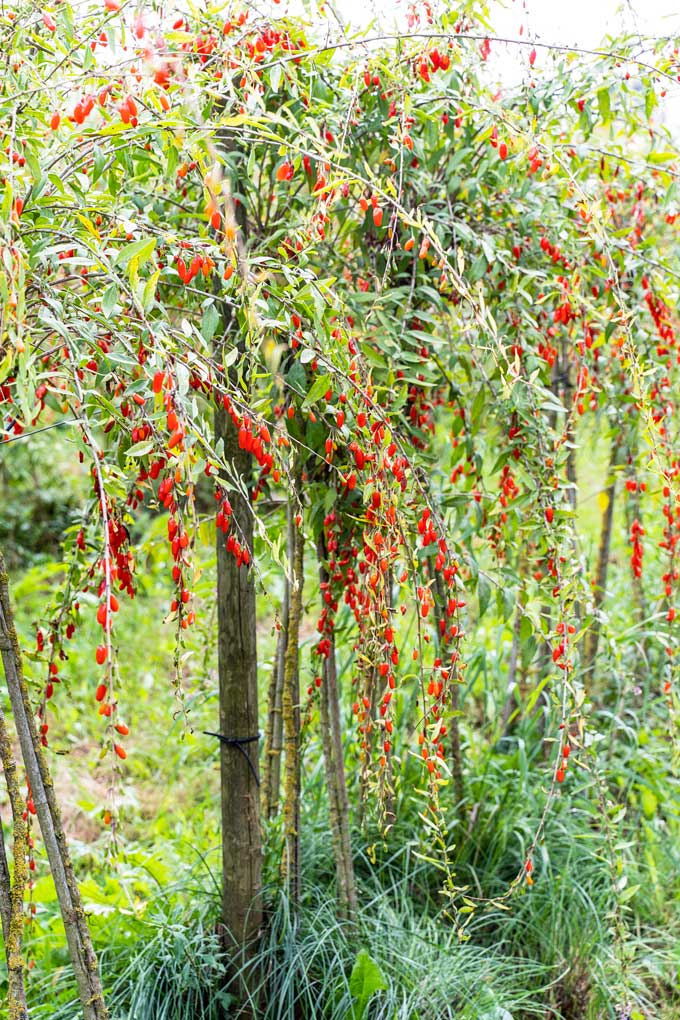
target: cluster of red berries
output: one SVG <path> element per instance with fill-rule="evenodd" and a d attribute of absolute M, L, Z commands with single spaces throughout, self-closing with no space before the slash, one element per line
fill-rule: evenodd
<path fill-rule="evenodd" d="M 642 576 L 643 556 L 643 547 L 641 539 L 646 533 L 637 518 L 632 521 L 630 539 L 633 551 L 630 560 L 633 573 L 638 579 Z"/>
<path fill-rule="evenodd" d="M 215 266 L 214 260 L 209 256 L 197 253 L 193 255 L 190 261 L 185 262 L 181 255 L 177 255 L 174 260 L 180 281 L 187 287 L 199 273 L 207 280 Z M 190 246 L 185 242 L 185 246 Z"/>

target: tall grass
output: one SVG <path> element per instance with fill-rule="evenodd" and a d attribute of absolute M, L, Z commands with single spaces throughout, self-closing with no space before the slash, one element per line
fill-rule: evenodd
<path fill-rule="evenodd" d="M 576 796 L 553 811 L 536 862 L 535 885 L 520 892 L 502 910 L 491 902 L 477 910 L 462 940 L 437 893 L 438 871 L 418 855 L 420 837 L 416 814 L 402 818 L 398 838 L 379 847 L 356 840 L 361 905 L 355 924 L 341 924 L 336 917 L 323 798 L 309 798 L 304 829 L 305 895 L 299 911 L 293 914 L 286 893 L 273 885 L 266 891 L 266 920 L 263 937 L 230 986 L 240 995 L 240 978 L 246 978 L 257 1020 L 520 1020 L 542 1017 L 566 1020 L 671 1020 L 678 1017 L 680 851 L 663 825 L 640 827 L 639 838 L 618 847 L 618 880 L 624 873 L 637 892 L 620 902 L 616 871 L 603 850 L 594 810 L 587 799 Z M 117 1020 L 218 1020 L 237 1015 L 227 982 L 227 963 L 215 932 L 219 906 L 215 876 L 202 864 L 198 872 L 187 869 L 176 883 L 157 892 L 141 918 L 119 917 L 99 933 L 99 952 L 112 1015 Z M 536 821 L 526 787 L 523 797 L 497 790 L 502 812 L 495 801 L 484 804 L 467 842 L 461 841 L 457 863 L 459 881 L 477 890 L 499 894 L 498 874 L 511 874 L 523 857 L 524 825 Z M 45 998 L 35 990 L 33 1016 L 39 1020 L 74 1020 L 80 1014 L 63 969 Z M 357 995 L 356 970 L 367 957 L 378 987 L 364 1004 Z"/>

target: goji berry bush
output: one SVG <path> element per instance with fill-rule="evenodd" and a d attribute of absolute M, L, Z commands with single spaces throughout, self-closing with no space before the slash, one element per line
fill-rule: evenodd
<path fill-rule="evenodd" d="M 162 630 L 168 661 L 152 678 L 159 703 L 170 689 L 189 748 L 199 719 L 221 736 L 224 876 L 242 891 L 223 893 L 225 1015 L 275 1015 L 260 964 L 273 892 L 301 912 L 312 887 L 305 831 L 320 766 L 338 918 L 350 926 L 368 910 L 367 873 L 383 876 L 390 854 L 411 847 L 440 925 L 436 939 L 472 940 L 492 913 L 507 930 L 554 885 L 551 850 L 570 817 L 604 868 L 609 899 L 602 913 L 617 978 L 605 996 L 589 974 L 544 1000 L 559 1016 L 653 1017 L 678 994 L 671 967 L 641 975 L 630 934 L 641 929 L 639 898 L 660 892 L 659 842 L 677 835 L 677 543 L 679 538 L 677 156 L 663 111 L 680 87 L 677 41 L 623 38 L 586 53 L 524 35 L 500 41 L 478 0 L 440 11 L 412 3 L 401 35 L 351 34 L 330 13 L 310 23 L 236 4 L 218 10 L 61 0 L 49 9 L 19 2 L 0 14 L 3 59 L 0 230 L 0 433 L 5 553 L 18 583 L 32 540 L 23 512 L 57 456 L 75 482 L 62 495 L 72 523 L 50 539 L 59 581 L 18 612 L 36 740 L 46 769 L 58 744 L 86 731 L 109 778 L 93 814 L 99 843 L 120 856 L 134 810 L 126 793 L 136 754 L 149 756 L 126 646 Z M 376 1015 L 386 978 L 375 960 L 357 956 L 345 1015 Z M 189 664 L 218 648 L 220 720 L 195 709 Z M 30 777 L 23 798 L 29 870 L 42 850 Z M 522 54 L 522 84 L 505 88 L 496 62 L 507 44 Z M 134 636 L 139 601 L 153 605 L 158 621 Z M 399 1016 L 501 1016 L 479 1002 L 475 1012 L 405 1012 Z"/>

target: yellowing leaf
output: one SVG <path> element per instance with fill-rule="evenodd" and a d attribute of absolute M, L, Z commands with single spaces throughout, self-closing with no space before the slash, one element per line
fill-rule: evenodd
<path fill-rule="evenodd" d="M 0 383 L 3 383 L 10 373 L 13 362 L 13 352 L 11 347 L 0 360 Z"/>
<path fill-rule="evenodd" d="M 84 225 L 87 230 L 97 241 L 101 240 L 100 234 L 96 229 L 93 223 L 86 217 L 80 213 L 76 213 L 77 219 Z"/>
<path fill-rule="evenodd" d="M 114 261 L 119 266 L 124 269 L 129 265 L 132 259 L 136 259 L 138 267 L 142 265 L 147 261 L 154 249 L 156 244 L 156 238 L 142 238 L 123 247 L 117 254 Z"/>

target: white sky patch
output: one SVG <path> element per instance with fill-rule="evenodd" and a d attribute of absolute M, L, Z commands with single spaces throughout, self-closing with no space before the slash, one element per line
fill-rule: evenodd
<path fill-rule="evenodd" d="M 569 0 L 494 0 L 491 4 L 491 21 L 498 34 L 517 35 L 521 24 L 525 32 L 545 42 L 554 42 L 591 48 L 597 47 L 607 34 L 619 35 L 623 31 L 658 36 L 680 34 L 680 4 L 676 0 Z M 335 9 L 342 20 L 356 27 L 364 27 L 373 21 L 383 29 L 405 28 L 407 15 L 412 0 L 329 0 L 325 4 L 314 0 L 282 0 L 278 3 L 268 0 L 261 0 L 252 6 L 267 7 L 274 13 L 306 16 L 313 21 L 318 19 L 318 10 L 321 5 L 329 17 Z M 441 10 L 443 6 L 440 0 L 431 0 L 433 10 Z M 448 3 L 445 8 L 455 11 L 456 3 Z M 417 5 L 422 11 L 422 1 Z"/>
<path fill-rule="evenodd" d="M 490 7 L 490 22 L 494 36 L 589 49 L 609 49 L 607 38 L 625 35 L 670 40 L 680 38 L 680 0 L 492 0 Z M 280 15 L 301 16 L 316 24 L 326 21 L 330 33 L 335 35 L 334 26 L 339 21 L 358 30 L 374 26 L 377 34 L 408 31 L 408 12 L 414 6 L 411 0 L 282 0 L 254 0 L 252 8 Z M 505 89 L 516 87 L 529 76 L 528 55 L 531 48 L 493 43 L 488 65 L 489 74 Z M 680 136 L 680 82 L 665 81 L 663 87 L 667 93 L 654 116 L 669 127 L 676 138 Z M 541 66 L 549 67 L 547 52 L 539 49 L 534 72 L 541 73 Z M 638 56 L 654 61 L 652 54 L 641 44 Z M 435 13 L 443 8 L 440 0 L 430 0 Z M 446 10 L 456 10 L 456 3 L 446 3 Z M 423 14 L 423 1 L 419 0 L 415 6 Z M 428 29 L 423 18 L 421 28 Z"/>

